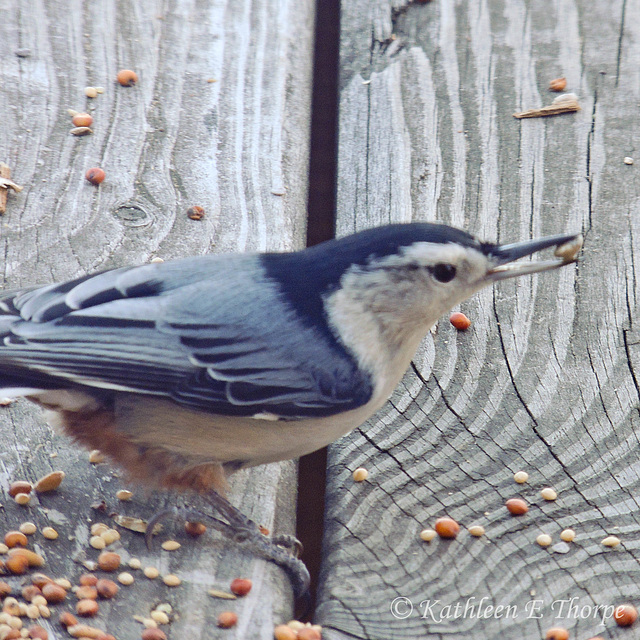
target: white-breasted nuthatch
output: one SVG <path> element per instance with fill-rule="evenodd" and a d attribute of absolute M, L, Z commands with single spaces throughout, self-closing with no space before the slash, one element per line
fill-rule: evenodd
<path fill-rule="evenodd" d="M 363 423 L 385 403 L 406 370 L 421 340 L 441 315 L 487 285 L 503 279 L 553 269 L 574 261 L 582 243 L 580 235 L 563 235 L 505 245 L 483 243 L 459 229 L 427 223 L 385 225 L 294 253 L 211 255 L 112 270 L 61 283 L 0 295 L 0 393 L 24 396 L 51 411 L 66 433 L 87 447 L 102 450 L 134 478 L 156 486 L 202 491 L 224 520 L 210 518 L 218 530 L 249 541 L 265 556 L 289 570 L 297 591 L 306 590 L 308 575 L 300 560 L 259 533 L 258 528 L 224 498 L 227 477 L 240 468 L 297 457 L 323 447 Z M 513 261 L 555 245 L 556 257 L 546 261 Z"/>

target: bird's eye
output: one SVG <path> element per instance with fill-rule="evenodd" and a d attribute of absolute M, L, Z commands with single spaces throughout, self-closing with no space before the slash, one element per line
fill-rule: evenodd
<path fill-rule="evenodd" d="M 440 263 L 435 265 L 430 269 L 433 275 L 436 280 L 443 283 L 447 283 L 451 281 L 456 275 L 456 267 L 453 265 L 445 263 Z"/>

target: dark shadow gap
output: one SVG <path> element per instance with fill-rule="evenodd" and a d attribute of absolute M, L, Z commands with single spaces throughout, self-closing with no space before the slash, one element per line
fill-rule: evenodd
<path fill-rule="evenodd" d="M 335 237 L 338 114 L 338 92 L 340 17 L 340 0 L 316 0 L 316 14 L 310 150 L 307 246 L 311 246 Z M 303 558 L 311 574 L 311 606 L 307 615 L 309 620 L 313 616 L 322 556 L 322 538 L 324 526 L 327 450 L 323 449 L 300 458 L 297 509 L 297 536 L 304 546 Z"/>

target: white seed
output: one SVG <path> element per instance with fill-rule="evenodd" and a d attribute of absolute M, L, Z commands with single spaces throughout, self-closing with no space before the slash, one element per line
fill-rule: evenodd
<path fill-rule="evenodd" d="M 133 584 L 134 580 L 134 577 L 129 573 L 127 572 L 123 572 L 119 574 L 117 578 L 120 583 L 126 586 Z"/>
<path fill-rule="evenodd" d="M 38 607 L 40 614 L 41 617 L 46 618 L 50 618 L 51 614 L 50 610 L 47 605 L 45 605 L 39 604 Z"/>
<path fill-rule="evenodd" d="M 90 546 L 94 548 L 94 549 L 101 550 L 105 548 L 106 547 L 106 543 L 104 539 L 100 536 L 92 536 L 89 541 Z"/>
<path fill-rule="evenodd" d="M 32 598 L 31 603 L 31 604 L 35 604 L 37 606 L 43 605 L 46 606 L 47 604 L 47 600 L 41 595 L 37 595 Z"/>
<path fill-rule="evenodd" d="M 128 566 L 132 569 L 136 570 L 141 568 L 141 563 L 140 559 L 136 558 L 131 558 L 128 562 Z"/>
<path fill-rule="evenodd" d="M 169 616 L 163 611 L 155 610 L 150 613 L 152 619 L 159 624 L 169 624 Z"/>
<path fill-rule="evenodd" d="M 168 603 L 162 603 L 157 606 L 155 610 L 157 611 L 161 611 L 169 615 L 172 613 L 172 606 Z"/>
<path fill-rule="evenodd" d="M 57 539 L 59 534 L 58 533 L 53 527 L 47 526 L 42 529 L 42 534 L 46 539 L 53 540 Z"/>
<path fill-rule="evenodd" d="M 113 529 L 108 529 L 99 534 L 106 544 L 109 545 L 121 538 L 120 534 L 117 530 Z"/>
<path fill-rule="evenodd" d="M 0 543 L 0 554 L 4 554 L 8 553 L 9 549 L 9 548 L 6 544 L 2 543 Z"/>
<path fill-rule="evenodd" d="M 143 572 L 146 577 L 150 579 L 154 579 L 158 577 L 159 575 L 159 571 L 157 568 L 153 567 L 145 567 L 143 571 Z"/>
<path fill-rule="evenodd" d="M 97 89 L 94 87 L 86 87 L 84 91 L 85 95 L 90 98 L 94 98 L 97 97 L 98 93 Z"/>
<path fill-rule="evenodd" d="M 474 525 L 470 527 L 469 526 L 468 530 L 471 535 L 475 537 L 480 537 L 484 535 L 485 534 L 485 530 L 483 526 L 479 525 Z"/>
<path fill-rule="evenodd" d="M 94 523 L 91 527 L 91 535 L 95 536 L 99 536 L 105 531 L 109 529 L 109 528 L 105 523 L 99 522 L 98 523 Z"/>
<path fill-rule="evenodd" d="M 604 539 L 601 542 L 602 545 L 613 548 L 618 546 L 621 542 L 620 539 L 615 536 L 609 536 Z"/>
<path fill-rule="evenodd" d="M 134 494 L 130 491 L 125 489 L 122 489 L 116 492 L 116 498 L 119 500 L 124 501 L 128 501 L 132 499 L 133 495 Z"/>
<path fill-rule="evenodd" d="M 159 257 L 155 257 L 150 260 L 151 263 L 162 263 L 165 261 L 161 258 Z"/>
<path fill-rule="evenodd" d="M 516 483 L 521 484 L 525 483 L 528 481 L 529 475 L 527 472 L 523 471 L 519 471 L 514 474 L 513 478 Z"/>
<path fill-rule="evenodd" d="M 358 482 L 362 482 L 367 479 L 369 473 L 367 469 L 361 467 L 356 469 L 353 473 L 353 477 L 354 481 Z"/>
<path fill-rule="evenodd" d="M 31 494 L 23 493 L 19 493 L 14 496 L 14 501 L 18 504 L 22 506 L 25 506 L 29 504 L 31 499 Z"/>
<path fill-rule="evenodd" d="M 23 625 L 22 621 L 19 617 L 15 616 L 11 616 L 11 617 L 8 622 L 9 626 L 13 629 L 21 629 Z"/>
<path fill-rule="evenodd" d="M 145 628 L 157 628 L 157 622 L 151 618 L 143 618 L 142 617 L 141 622 Z"/>
<path fill-rule="evenodd" d="M 575 539 L 576 535 L 575 531 L 571 529 L 566 529 L 561 532 L 560 537 L 563 541 L 567 542 L 571 542 Z"/>
<path fill-rule="evenodd" d="M 31 605 L 27 605 L 26 612 L 27 617 L 31 619 L 35 619 L 40 617 L 40 612 L 38 606 L 33 604 L 29 604 Z"/>
<path fill-rule="evenodd" d="M 19 530 L 22 533 L 26 535 L 33 535 L 37 530 L 37 528 L 35 524 L 31 522 L 25 522 L 20 525 Z"/>
<path fill-rule="evenodd" d="M 437 535 L 436 531 L 431 529 L 423 529 L 420 534 L 420 538 L 424 541 L 429 542 L 433 540 Z"/>
<path fill-rule="evenodd" d="M 106 459 L 103 453 L 99 449 L 95 449 L 90 452 L 89 457 L 89 462 L 92 464 L 98 464 L 106 461 Z"/>
<path fill-rule="evenodd" d="M 540 534 L 536 539 L 537 544 L 538 544 L 543 547 L 547 547 L 551 545 L 552 541 L 552 537 L 547 534 Z"/>
<path fill-rule="evenodd" d="M 83 126 L 79 126 L 81 127 L 75 127 L 71 129 L 70 128 L 70 133 L 75 136 L 83 136 L 88 135 L 93 133 L 92 129 L 89 127 Z"/>
<path fill-rule="evenodd" d="M 80 112 L 77 111 L 72 109 L 67 109 L 67 111 L 68 115 L 72 117 L 72 118 L 80 113 Z"/>
<path fill-rule="evenodd" d="M 181 546 L 182 545 L 178 542 L 174 540 L 167 540 L 163 542 L 161 546 L 164 550 L 169 551 L 174 551 L 180 548 Z"/>
<path fill-rule="evenodd" d="M 181 583 L 181 579 L 176 575 L 172 574 L 168 574 L 163 577 L 163 581 L 165 585 L 172 587 L 179 586 Z"/>
<path fill-rule="evenodd" d="M 557 494 L 555 490 L 549 487 L 542 489 L 541 494 L 542 498 L 548 501 L 553 501 L 557 499 Z"/>
<path fill-rule="evenodd" d="M 67 590 L 71 590 L 72 586 L 71 582 L 68 579 L 64 578 L 58 578 L 53 580 L 54 583 L 62 587 Z"/>
<path fill-rule="evenodd" d="M 634 159 L 631 157 L 625 157 L 624 159 L 624 163 L 628 165 L 633 165 L 634 163 Z"/>
<path fill-rule="evenodd" d="M 96 92 L 99 94 L 104 94 L 105 90 L 103 87 L 95 87 Z"/>

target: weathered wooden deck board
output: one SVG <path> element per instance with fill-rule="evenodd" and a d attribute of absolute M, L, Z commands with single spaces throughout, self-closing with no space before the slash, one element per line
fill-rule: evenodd
<path fill-rule="evenodd" d="M 464 227 L 488 240 L 510 241 L 584 229 L 586 250 L 577 266 L 485 290 L 462 306 L 474 323 L 467 333 L 457 333 L 444 318 L 416 355 L 415 364 L 387 406 L 369 424 L 331 447 L 324 568 L 316 620 L 325 626 L 324 638 L 365 638 L 538 639 L 553 625 L 571 629 L 571 638 L 633 638 L 639 631 L 618 629 L 610 616 L 603 628 L 594 607 L 630 601 L 640 605 L 639 429 L 638 398 L 637 264 L 640 215 L 638 166 L 622 162 L 640 148 L 638 64 L 640 60 L 640 3 L 621 0 L 612 2 L 493 0 L 418 3 L 348 0 L 343 3 L 338 215 L 339 234 L 389 221 L 436 220 Z M 552 103 L 547 82 L 559 76 L 567 76 L 567 90 L 579 94 L 581 113 L 519 122 L 511 113 Z M 464 526 L 456 541 L 421 543 L 418 533 L 446 513 Z M 535 544 L 537 534 L 548 532 L 557 544 L 561 529 L 572 526 L 579 534 L 565 555 Z M 532 505 L 528 514 L 518 518 L 506 514 L 505 499 L 522 495 Z M 358 465 L 370 469 L 369 480 L 356 485 L 350 475 Z M 610 533 L 623 540 L 618 549 L 605 549 L 599 542 Z M 464 528 L 477 523 L 487 528 L 484 538 L 473 539 Z M 546 485 L 558 490 L 558 501 L 546 503 L 539 494 Z M 520 469 L 530 473 L 529 483 L 516 486 L 512 475 Z M 573 598 L 583 609 L 560 610 L 560 601 Z M 484 619 L 487 605 L 518 608 L 497 612 Z"/>
<path fill-rule="evenodd" d="M 97 269 L 208 252 L 298 248 L 304 246 L 313 24 L 313 2 L 162 0 L 141 3 L 57 1 L 5 2 L 0 30 L 0 160 L 12 165 L 14 180 L 26 187 L 20 195 L 10 194 L 7 214 L 0 222 L 2 284 L 6 289 L 63 279 Z M 125 532 L 117 551 L 183 577 L 183 587 L 172 590 L 135 572 L 136 582 L 111 603 L 102 604 L 97 624 L 122 640 L 139 638 L 141 627 L 131 616 L 148 614 L 151 606 L 168 600 L 178 616 L 167 632 L 171 638 L 272 638 L 273 625 L 292 616 L 289 581 L 280 570 L 212 534 L 195 541 L 185 539 L 180 523 L 167 523 L 169 533 L 184 542 L 179 552 L 147 551 L 139 535 Z M 91 510 L 90 504 L 104 498 L 110 511 L 145 517 L 173 500 L 165 495 L 136 493 L 133 502 L 119 505 L 114 492 L 125 483 L 107 465 L 89 466 L 87 454 L 53 433 L 30 403 L 22 402 L 0 410 L 0 475 L 3 492 L 0 522 L 3 532 L 29 519 L 39 526 L 54 524 L 61 539 L 49 543 L 36 534 L 33 544 L 46 555 L 48 574 L 76 579 L 83 567 L 73 562 L 76 555 L 97 556 L 88 546 L 88 522 L 110 519 Z M 237 475 L 230 498 L 247 514 L 272 530 L 294 532 L 295 467 L 289 462 Z M 55 468 L 68 473 L 60 491 L 33 501 L 29 508 L 18 507 L 5 493 L 10 481 L 21 478 L 32 480 Z M 229 580 L 242 574 L 254 580 L 251 596 L 230 604 L 207 596 L 208 587 L 228 588 Z M 70 136 L 69 108 L 93 113 L 93 135 L 81 138 Z M 216 614 L 225 609 L 237 610 L 241 622 L 234 631 L 215 630 Z M 137 86 L 123 89 L 114 82 L 117 70 L 132 67 L 141 78 Z M 86 169 L 99 164 L 108 176 L 98 189 L 83 180 Z M 188 220 L 185 209 L 197 203 L 208 212 L 202 221 Z M 83 96 L 86 85 L 105 86 L 105 93 L 91 101 Z M 17 57 L 14 52 L 22 47 L 31 50 L 28 57 Z"/>

